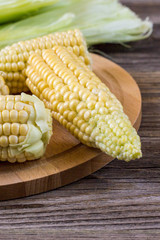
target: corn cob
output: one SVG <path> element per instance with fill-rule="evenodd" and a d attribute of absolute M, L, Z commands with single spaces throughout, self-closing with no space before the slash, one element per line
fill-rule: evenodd
<path fill-rule="evenodd" d="M 52 34 L 35 39 L 24 41 L 22 41 L 6 47 L 0 51 L 0 73 L 4 78 L 10 90 L 11 94 L 19 93 L 23 91 L 25 93 L 28 89 L 25 82 L 26 78 L 25 69 L 26 69 L 27 61 L 30 55 L 35 52 L 41 55 L 42 49 L 49 49 L 56 45 L 62 45 L 66 47 L 71 50 L 84 61 L 86 65 L 90 65 L 90 59 L 86 44 L 81 32 L 79 30 L 70 31 Z"/>
<path fill-rule="evenodd" d="M 0 95 L 9 95 L 9 89 L 7 85 L 6 85 L 4 80 L 2 76 L 0 76 Z"/>
<path fill-rule="evenodd" d="M 44 153 L 49 140 L 52 133 L 52 122 L 51 113 L 49 109 L 45 109 L 43 102 L 39 100 L 36 96 L 31 96 L 24 93 L 20 95 L 14 95 L 0 96 L 0 161 L 8 161 L 12 163 L 17 162 L 23 162 L 27 160 L 32 160 L 41 157 Z"/>
<path fill-rule="evenodd" d="M 51 109 L 54 118 L 60 122 L 65 127 L 76 137 L 83 143 L 89 146 L 100 148 L 101 150 L 114 157 L 128 161 L 137 158 L 141 157 L 141 146 L 140 139 L 128 118 L 124 113 L 122 105 L 103 83 L 100 80 L 77 56 L 63 47 L 59 46 L 56 46 L 52 49 L 42 51 L 42 57 L 36 54 L 31 55 L 29 59 L 29 65 L 26 71 L 28 78 L 26 82 L 32 93 L 38 96 L 45 103 L 46 107 Z"/>

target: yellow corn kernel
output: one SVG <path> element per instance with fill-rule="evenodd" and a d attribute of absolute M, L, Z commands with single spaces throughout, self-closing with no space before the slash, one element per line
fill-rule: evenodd
<path fill-rule="evenodd" d="M 21 110 L 21 112 L 20 110 L 18 114 L 19 120 L 19 122 L 22 123 L 22 124 L 27 122 L 28 121 L 28 117 L 29 117 L 27 112 L 25 110 Z"/>
<path fill-rule="evenodd" d="M 18 123 L 12 123 L 11 126 L 11 133 L 14 135 L 19 135 L 20 124 Z"/>
<path fill-rule="evenodd" d="M 16 122 L 14 123 L 18 122 L 18 111 L 16 110 L 11 110 L 10 113 L 10 121 L 12 122 Z"/>
<path fill-rule="evenodd" d="M 18 136 L 14 135 L 10 135 L 9 138 L 9 143 L 12 144 L 17 144 L 18 142 Z"/>
<path fill-rule="evenodd" d="M 8 137 L 6 136 L 1 136 L 0 139 L 0 146 L 3 147 L 7 147 L 8 145 Z"/>
<path fill-rule="evenodd" d="M 20 135 L 25 136 L 27 135 L 28 130 L 28 126 L 25 124 L 21 124 L 20 127 Z"/>
<path fill-rule="evenodd" d="M 24 141 L 25 140 L 25 136 L 19 136 L 18 140 L 19 142 L 20 143 Z"/>
<path fill-rule="evenodd" d="M 3 110 L 2 113 L 2 118 L 3 122 L 9 122 L 10 121 L 9 116 L 9 110 Z"/>
<path fill-rule="evenodd" d="M 9 93 L 9 89 L 5 82 L 3 77 L 0 75 L 0 95 L 8 95 Z"/>
<path fill-rule="evenodd" d="M 10 123 L 4 123 L 3 126 L 3 134 L 7 136 L 11 135 L 10 134 Z"/>

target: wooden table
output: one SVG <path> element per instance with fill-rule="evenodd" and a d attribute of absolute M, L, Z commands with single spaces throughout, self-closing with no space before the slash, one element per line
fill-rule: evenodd
<path fill-rule="evenodd" d="M 138 83 L 142 93 L 143 101 L 143 117 L 141 127 L 139 131 L 142 141 L 143 159 L 126 163 L 122 161 L 115 160 L 102 169 L 84 179 L 57 190 L 26 198 L 9 201 L 0 202 L 0 240 L 11 240 L 42 239 L 46 240 L 51 239 L 110 239 L 126 240 L 135 239 L 160 239 L 160 0 L 124 0 L 123 2 L 134 10 L 142 17 L 150 16 L 150 19 L 155 23 L 153 35 L 150 39 L 131 44 L 132 48 L 126 48 L 122 46 L 104 44 L 95 47 L 110 55 L 112 59 L 131 73 Z"/>

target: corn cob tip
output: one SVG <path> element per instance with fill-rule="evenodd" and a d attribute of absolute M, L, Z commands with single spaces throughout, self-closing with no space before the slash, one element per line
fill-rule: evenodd
<path fill-rule="evenodd" d="M 104 152 L 111 156 L 120 160 L 124 160 L 127 162 L 131 160 L 133 160 L 138 159 L 142 157 L 141 147 L 141 143 L 140 138 L 137 133 L 135 129 L 132 127 L 131 123 L 128 118 L 121 109 L 121 111 L 118 110 L 114 111 L 108 111 L 107 115 L 103 114 L 98 114 L 92 117 L 92 115 L 90 118 L 88 122 L 90 127 L 91 125 L 92 127 L 91 138 L 93 138 L 95 142 L 95 146 L 100 149 Z"/>

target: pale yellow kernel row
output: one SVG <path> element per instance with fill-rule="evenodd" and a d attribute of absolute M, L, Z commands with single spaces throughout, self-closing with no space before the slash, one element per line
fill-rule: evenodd
<path fill-rule="evenodd" d="M 10 123 L 6 122 L 8 123 L 0 124 L 0 136 L 5 135 L 5 136 L 16 135 L 26 136 L 28 131 L 28 125 L 26 124 L 14 123 Z"/>
<path fill-rule="evenodd" d="M 2 110 L 0 109 L 0 123 L 4 123 L 8 122 L 17 123 L 15 122 L 21 123 L 22 123 L 22 124 L 27 122 L 29 117 L 28 112 L 24 110 L 22 110 L 18 111 L 13 109 L 14 110 Z M 0 103 L 0 107 L 1 107 L 2 103 Z"/>
<path fill-rule="evenodd" d="M 20 162 L 18 163 L 25 162 L 27 160 L 33 160 L 34 158 L 34 156 L 30 153 L 25 152 L 15 156 L 15 157 L 10 156 L 10 147 L 0 147 L 0 157 L 1 155 L 0 160 L 3 161 L 7 161 L 11 163 Z"/>
<path fill-rule="evenodd" d="M 15 102 L 21 102 L 21 95 L 11 95 L 1 96 L 0 94 L 0 103 L 2 101 L 7 103 L 8 102 L 12 102 L 10 101 Z"/>
<path fill-rule="evenodd" d="M 0 136 L 0 147 L 7 147 L 11 144 L 15 145 L 16 144 L 20 143 L 24 141 L 26 137 L 24 136 L 18 136 L 12 135 L 8 136 L 10 137 L 6 136 L 2 135 L 4 136 Z"/>

